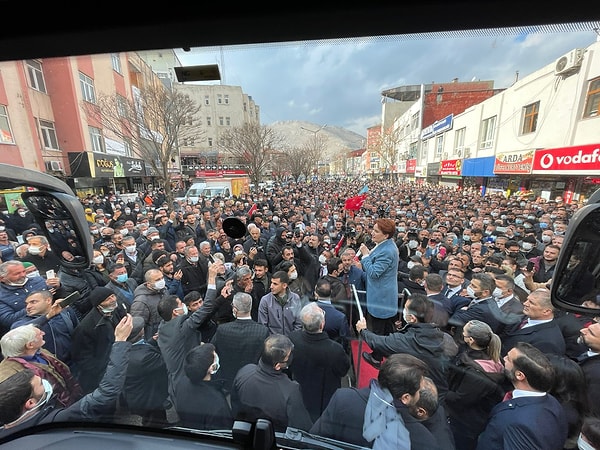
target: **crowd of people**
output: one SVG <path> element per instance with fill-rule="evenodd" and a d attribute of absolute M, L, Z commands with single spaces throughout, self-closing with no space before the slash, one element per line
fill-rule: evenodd
<path fill-rule="evenodd" d="M 140 416 L 142 425 L 160 427 L 177 425 L 201 429 L 230 428 L 235 418 L 270 418 L 278 432 L 291 427 L 373 448 L 501 449 L 506 448 L 582 449 L 600 448 L 600 323 L 591 318 L 554 309 L 549 290 L 565 232 L 579 203 L 565 204 L 560 197 L 548 200 L 497 194 L 481 195 L 479 190 L 410 183 L 342 181 L 279 184 L 234 198 L 201 199 L 196 205 L 177 201 L 169 203 L 162 190 L 141 193 L 133 201 L 122 201 L 117 194 L 91 195 L 81 199 L 93 242 L 93 258 L 89 267 L 78 270 L 65 263 L 24 206 L 0 217 L 0 343 L 3 359 L 0 363 L 0 435 L 34 423 L 68 419 L 117 421 L 124 413 Z M 594 277 L 582 272 L 568 293 L 575 303 L 600 308 Z M 367 387 L 356 387 L 360 362 L 377 371 Z M 61 301 L 76 291 L 78 297 L 68 306 Z M 242 226 L 244 236 L 234 236 L 229 227 Z M 361 193 L 360 204 L 346 202 Z M 571 269 L 582 262 L 573 257 Z"/>

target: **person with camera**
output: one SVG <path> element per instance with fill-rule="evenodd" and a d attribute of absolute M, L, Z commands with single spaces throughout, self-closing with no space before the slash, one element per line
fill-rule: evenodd
<path fill-rule="evenodd" d="M 252 268 L 253 262 L 257 259 L 266 259 L 266 254 L 265 252 L 267 241 L 261 234 L 261 230 L 256 224 L 250 223 L 247 228 L 249 236 L 246 240 L 243 245 L 243 249 L 244 253 L 248 255 L 249 264 Z"/>

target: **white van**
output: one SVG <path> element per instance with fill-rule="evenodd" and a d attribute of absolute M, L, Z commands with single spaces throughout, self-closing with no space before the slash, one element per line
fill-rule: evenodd
<path fill-rule="evenodd" d="M 178 197 L 174 200 L 181 201 L 187 201 L 193 204 L 197 203 L 199 199 L 203 194 L 203 192 L 206 187 L 206 183 L 202 182 L 197 183 L 193 183 L 187 191 L 183 197 Z"/>

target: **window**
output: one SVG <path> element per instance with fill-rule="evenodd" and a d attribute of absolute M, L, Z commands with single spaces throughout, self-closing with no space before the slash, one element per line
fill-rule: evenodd
<path fill-rule="evenodd" d="M 54 150 L 60 150 L 59 147 L 55 128 L 54 123 L 47 121 L 43 120 L 39 120 L 40 130 L 44 148 Z"/>
<path fill-rule="evenodd" d="M 120 74 L 122 74 L 121 62 L 118 53 L 112 53 L 111 56 L 111 61 L 113 70 Z"/>
<path fill-rule="evenodd" d="M 207 116 L 206 119 L 206 124 L 207 126 L 211 126 L 212 125 L 212 121 L 210 116 Z"/>
<path fill-rule="evenodd" d="M 492 148 L 494 141 L 495 128 L 496 116 L 488 118 L 483 121 L 481 127 L 481 138 L 480 149 L 487 149 Z"/>
<path fill-rule="evenodd" d="M 10 123 L 6 107 L 4 105 L 0 105 L 0 143 L 6 144 L 9 143 L 15 143 L 14 137 L 11 130 Z"/>
<path fill-rule="evenodd" d="M 226 120 L 226 124 L 227 126 L 231 126 L 231 119 L 230 117 L 226 117 L 225 120 Z"/>
<path fill-rule="evenodd" d="M 417 157 L 418 151 L 418 142 L 414 142 L 409 145 L 409 156 L 408 154 L 409 159 L 413 159 Z"/>
<path fill-rule="evenodd" d="M 219 119 L 219 125 L 222 126 L 224 125 L 224 117 L 220 116 Z"/>
<path fill-rule="evenodd" d="M 92 150 L 93 152 L 106 153 L 105 143 L 104 142 L 104 138 L 100 129 L 93 127 L 89 127 L 90 139 L 91 137 Z"/>
<path fill-rule="evenodd" d="M 211 147 L 213 146 L 213 138 L 211 137 L 210 136 L 207 140 L 208 146 Z"/>
<path fill-rule="evenodd" d="M 428 160 L 427 159 L 428 149 L 430 140 L 425 140 L 427 141 L 423 141 L 422 145 L 421 154 L 421 159 L 424 161 Z"/>
<path fill-rule="evenodd" d="M 230 95 L 226 94 L 224 96 L 224 104 L 228 105 L 229 103 L 229 96 Z"/>
<path fill-rule="evenodd" d="M 598 116 L 598 112 L 600 105 L 600 78 L 597 78 L 590 81 L 588 89 L 586 96 L 586 103 L 584 111 L 584 117 L 593 117 Z"/>
<path fill-rule="evenodd" d="M 204 104 L 206 105 L 210 105 L 209 96 L 210 95 L 205 95 L 204 100 Z"/>
<path fill-rule="evenodd" d="M 117 99 L 117 108 L 119 117 L 123 118 L 127 117 L 128 105 L 127 99 L 124 97 L 118 94 Z"/>
<path fill-rule="evenodd" d="M 440 157 L 442 154 L 444 142 L 444 134 L 440 134 L 440 135 L 436 137 L 436 156 Z"/>
<path fill-rule="evenodd" d="M 223 102 L 222 94 L 217 94 L 217 104 L 222 104 Z"/>
<path fill-rule="evenodd" d="M 463 128 L 456 130 L 454 138 L 454 155 L 460 156 L 459 157 L 464 155 L 464 144 L 466 131 L 466 127 L 463 127 Z"/>
<path fill-rule="evenodd" d="M 83 100 L 91 103 L 95 103 L 95 90 L 93 82 L 91 78 L 84 74 L 80 72 L 79 75 L 80 83 L 82 94 Z"/>
<path fill-rule="evenodd" d="M 523 124 L 521 134 L 525 134 L 535 132 L 537 127 L 537 122 L 539 111 L 539 101 L 524 107 L 523 112 Z"/>
<path fill-rule="evenodd" d="M 123 144 L 125 151 L 125 155 L 131 157 L 133 154 L 132 149 L 132 145 L 130 140 L 125 140 L 124 139 Z"/>
<path fill-rule="evenodd" d="M 412 115 L 411 120 L 411 130 L 413 131 L 418 129 L 419 127 L 419 113 L 416 113 Z"/>
<path fill-rule="evenodd" d="M 33 60 L 26 60 L 27 72 L 29 80 L 29 85 L 31 88 L 44 93 L 47 93 L 43 74 L 42 65 L 40 62 Z"/>

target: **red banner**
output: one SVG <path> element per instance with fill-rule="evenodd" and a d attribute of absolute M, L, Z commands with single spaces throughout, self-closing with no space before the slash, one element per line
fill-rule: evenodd
<path fill-rule="evenodd" d="M 416 168 L 417 164 L 417 160 L 415 159 L 408 159 L 410 160 L 406 160 L 406 173 L 415 173 Z"/>
<path fill-rule="evenodd" d="M 455 159 L 453 160 L 445 160 L 441 161 L 440 168 L 438 172 L 439 175 L 454 175 L 461 176 L 462 163 L 462 159 Z"/>
<path fill-rule="evenodd" d="M 596 175 L 600 174 L 600 144 L 585 145 L 552 149 L 537 150 L 534 155 L 533 168 L 532 173 L 542 174 L 546 173 L 555 174 Z"/>
<path fill-rule="evenodd" d="M 495 158 L 494 169 L 494 174 L 530 174 L 532 169 L 534 154 L 534 150 L 528 150 L 524 151 L 506 152 L 497 154 Z"/>

